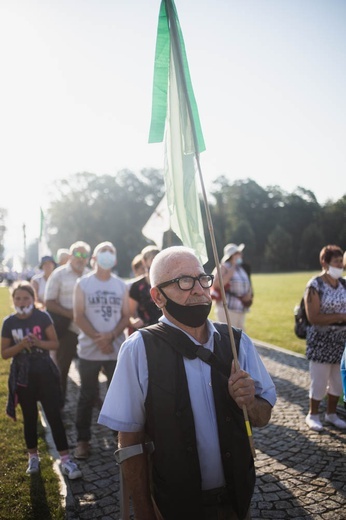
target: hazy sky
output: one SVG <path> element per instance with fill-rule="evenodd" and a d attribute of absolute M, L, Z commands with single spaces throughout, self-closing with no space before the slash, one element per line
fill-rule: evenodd
<path fill-rule="evenodd" d="M 0 86 L 0 165 L 1 177 L 0 206 L 9 209 L 5 247 L 8 253 L 22 250 L 22 226 L 25 221 L 28 242 L 39 235 L 39 207 L 47 207 L 47 192 L 52 180 L 85 171 L 97 174 L 114 174 L 124 167 L 137 171 L 144 167 L 163 167 L 163 144 L 148 145 L 151 106 L 152 82 L 159 0 L 0 0 L 1 81 Z M 264 187 L 275 184 L 290 192 L 299 185 L 314 192 L 320 203 L 342 197 L 346 191 L 346 0 L 176 0 L 207 149 L 200 157 L 206 187 L 222 173 L 232 180 L 251 178 Z"/>

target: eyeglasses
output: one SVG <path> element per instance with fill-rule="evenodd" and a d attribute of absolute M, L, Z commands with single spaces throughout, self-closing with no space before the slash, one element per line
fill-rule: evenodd
<path fill-rule="evenodd" d="M 181 290 L 186 291 L 192 290 L 195 285 L 196 281 L 198 281 L 202 288 L 210 288 L 213 282 L 214 276 L 210 274 L 202 274 L 196 277 L 190 276 L 185 276 L 178 277 L 162 283 L 157 286 L 158 290 L 176 282 Z"/>
<path fill-rule="evenodd" d="M 86 259 L 89 258 L 89 254 L 87 253 L 83 253 L 78 251 L 74 251 L 73 254 L 74 257 Z"/>

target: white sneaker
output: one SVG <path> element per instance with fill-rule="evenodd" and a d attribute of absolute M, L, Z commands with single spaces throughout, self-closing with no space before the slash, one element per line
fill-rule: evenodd
<path fill-rule="evenodd" d="M 66 462 L 61 464 L 62 473 L 72 480 L 82 477 L 82 473 L 78 467 L 77 464 L 70 460 Z"/>
<path fill-rule="evenodd" d="M 309 413 L 306 417 L 305 420 L 306 423 L 311 430 L 316 431 L 318 432 L 323 430 L 323 427 L 318 414 L 314 415 L 313 415 Z"/>
<path fill-rule="evenodd" d="M 26 471 L 26 474 L 30 475 L 33 474 L 38 473 L 40 468 L 40 462 L 38 457 L 30 457 L 29 460 L 28 467 Z"/>
<path fill-rule="evenodd" d="M 332 414 L 327 414 L 326 412 L 325 417 L 325 421 L 330 424 L 331 424 L 340 429 L 346 429 L 346 422 L 340 418 L 338 417 L 336 413 Z"/>

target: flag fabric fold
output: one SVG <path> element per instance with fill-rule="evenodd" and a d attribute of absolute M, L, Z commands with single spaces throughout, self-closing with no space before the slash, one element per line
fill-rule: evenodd
<path fill-rule="evenodd" d="M 157 35 L 154 74 L 152 113 L 149 142 L 160 142 L 164 139 L 165 153 L 164 170 L 167 202 L 172 229 L 186 246 L 193 248 L 203 264 L 208 260 L 205 243 L 203 224 L 196 180 L 196 155 L 205 150 L 205 146 L 199 118 L 197 106 L 193 91 L 188 65 L 184 42 L 175 6 L 173 0 L 162 0 L 160 10 Z"/>
<path fill-rule="evenodd" d="M 162 249 L 164 233 L 170 229 L 170 219 L 168 211 L 167 200 L 165 195 L 159 203 L 142 229 L 142 234 L 149 239 L 155 242 L 155 243 L 160 250 Z"/>

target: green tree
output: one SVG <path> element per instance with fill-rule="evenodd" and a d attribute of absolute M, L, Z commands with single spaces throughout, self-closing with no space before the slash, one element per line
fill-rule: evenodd
<path fill-rule="evenodd" d="M 141 233 L 142 228 L 163 194 L 163 178 L 159 171 L 150 169 L 141 171 L 138 175 L 128 170 L 121 171 L 116 176 L 106 175 L 99 176 L 91 173 L 78 173 L 65 180 L 60 180 L 55 183 L 54 190 L 54 198 L 48 211 L 49 232 L 50 236 L 49 245 L 53 253 L 60 247 L 68 247 L 77 240 L 83 240 L 90 244 L 92 249 L 99 243 L 105 240 L 111 240 L 117 248 L 118 270 L 122 276 L 128 276 L 130 272 L 130 263 L 133 257 L 148 243 Z"/>
<path fill-rule="evenodd" d="M 264 267 L 267 272 L 277 272 L 290 270 L 292 265 L 293 247 L 293 241 L 291 235 L 278 224 L 273 230 L 268 237 L 267 244 L 265 248 L 264 259 Z"/>
<path fill-rule="evenodd" d="M 221 259 L 225 243 L 246 243 L 245 258 L 255 272 L 315 269 L 320 249 L 328 243 L 335 243 L 346 249 L 346 195 L 336 202 L 330 201 L 321 207 L 312 192 L 300 187 L 289 193 L 278 186 L 261 187 L 254 180 L 248 179 L 232 182 L 223 175 L 214 180 L 209 206 L 218 254 Z M 144 169 L 138 173 L 125 169 L 114 175 L 97 175 L 90 173 L 78 173 L 68 178 L 56 182 L 50 195 L 51 204 L 46 216 L 49 226 L 49 246 L 54 254 L 59 247 L 68 247 L 77 240 L 86 240 L 92 247 L 104 240 L 111 240 L 117 246 L 119 275 L 129 276 L 131 259 L 149 242 L 140 232 L 164 193 L 163 173 L 154 169 Z M 214 266 L 214 258 L 204 205 L 201 200 L 201 208 L 209 260 L 205 268 L 210 271 Z M 170 230 L 164 237 L 164 247 L 181 242 Z"/>
<path fill-rule="evenodd" d="M 324 231 L 324 235 L 327 239 L 328 244 L 334 244 L 339 245 L 342 249 L 346 250 L 346 195 L 345 195 L 334 203 L 330 201 L 326 203 L 323 209 L 323 220 L 321 224 Z"/>
<path fill-rule="evenodd" d="M 320 267 L 319 259 L 319 255 L 320 251 L 325 244 L 325 239 L 323 231 L 320 224 L 321 223 L 313 222 L 304 229 L 298 251 L 298 265 L 300 269 L 305 270 L 309 270 L 314 269 L 318 270 Z"/>

